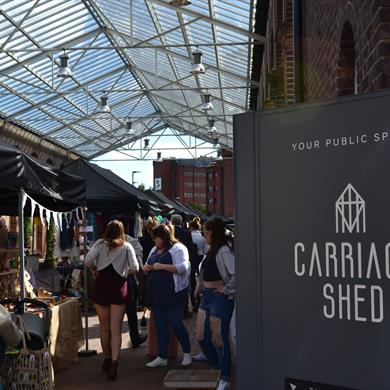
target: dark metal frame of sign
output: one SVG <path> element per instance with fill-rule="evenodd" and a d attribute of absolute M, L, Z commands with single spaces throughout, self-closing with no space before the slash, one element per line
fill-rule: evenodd
<path fill-rule="evenodd" d="M 336 99 L 321 103 L 299 105 L 281 109 L 237 115 L 234 119 L 237 286 L 236 304 L 237 326 L 237 382 L 239 390 L 277 390 L 293 388 L 297 390 L 390 390 L 390 372 L 388 368 L 390 344 L 390 92 L 386 90 L 376 93 Z M 297 384 L 287 382 L 290 378 L 296 378 Z"/>

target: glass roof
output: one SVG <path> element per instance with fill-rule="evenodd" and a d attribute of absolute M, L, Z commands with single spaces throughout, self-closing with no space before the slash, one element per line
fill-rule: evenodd
<path fill-rule="evenodd" d="M 0 115 L 86 158 L 93 158 L 166 127 L 171 127 L 208 141 L 208 119 L 213 118 L 220 135 L 219 144 L 232 148 L 232 115 L 247 111 L 249 104 L 250 89 L 259 87 L 255 81 L 250 80 L 253 45 L 264 43 L 264 38 L 253 33 L 256 0 L 193 0 L 191 5 L 184 7 L 174 7 L 166 0 L 0 0 Z M 206 73 L 196 76 L 191 74 L 192 51 L 201 50 Z M 60 57 L 64 52 L 68 55 L 72 76 L 65 78 L 56 77 L 60 67 Z M 214 109 L 207 113 L 201 110 L 201 93 L 210 94 Z M 105 113 L 101 109 L 101 96 L 106 96 L 110 111 Z M 127 134 L 126 122 L 129 118 L 133 124 L 133 134 Z"/>

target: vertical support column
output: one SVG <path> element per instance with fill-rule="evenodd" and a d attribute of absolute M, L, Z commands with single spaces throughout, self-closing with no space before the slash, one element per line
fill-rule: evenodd
<path fill-rule="evenodd" d="M 235 234 L 237 238 L 235 242 L 236 270 L 236 299 L 237 357 L 236 361 L 237 383 L 237 390 L 265 390 L 262 383 L 263 372 L 261 348 L 262 344 L 261 275 L 260 236 L 260 202 L 259 179 L 259 141 L 257 112 L 234 115 L 234 153 L 235 209 Z"/>
<path fill-rule="evenodd" d="M 84 357 L 89 357 L 97 355 L 97 350 L 89 350 L 89 345 L 88 322 L 88 269 L 85 263 L 85 259 L 87 252 L 87 207 L 83 205 L 83 230 L 82 234 L 83 238 L 83 264 L 84 262 L 83 271 L 83 276 L 84 294 L 83 298 L 84 302 L 84 306 L 85 314 L 84 312 L 85 320 L 85 350 L 79 352 L 79 356 Z"/>
<path fill-rule="evenodd" d="M 19 234 L 19 246 L 20 268 L 20 298 L 23 299 L 25 298 L 25 290 L 24 273 L 25 269 L 24 250 L 24 204 L 25 194 L 23 188 L 20 188 L 18 195 L 18 212 Z"/>

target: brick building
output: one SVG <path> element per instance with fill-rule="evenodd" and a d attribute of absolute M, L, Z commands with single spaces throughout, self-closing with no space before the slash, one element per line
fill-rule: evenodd
<path fill-rule="evenodd" d="M 186 204 L 197 204 L 203 206 L 206 210 L 207 214 L 220 213 L 228 217 L 233 217 L 234 210 L 233 187 L 233 166 L 231 157 L 222 160 L 206 159 L 167 159 L 153 162 L 155 190 L 158 190 L 171 199 L 177 199 Z"/>
<path fill-rule="evenodd" d="M 262 0 L 268 7 L 267 39 L 264 51 L 261 76 L 262 84 L 260 103 L 264 108 L 269 108 L 301 102 L 318 101 L 345 95 L 365 93 L 390 87 L 390 0 L 352 0 L 348 1 L 334 0 L 319 1 L 313 0 Z"/>

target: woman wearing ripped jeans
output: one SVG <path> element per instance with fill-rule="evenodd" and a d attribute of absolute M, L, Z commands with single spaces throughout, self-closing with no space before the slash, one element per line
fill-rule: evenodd
<path fill-rule="evenodd" d="M 224 225 L 221 219 L 214 219 L 204 223 L 204 236 L 209 246 L 207 254 L 200 266 L 199 290 L 201 294 L 201 299 L 197 319 L 196 332 L 199 343 L 211 367 L 221 370 L 221 375 L 219 384 L 216 390 L 227 390 L 229 387 L 229 381 L 231 369 L 231 355 L 229 339 L 229 331 L 234 305 L 235 281 L 235 261 L 234 256 L 227 244 Z"/>

